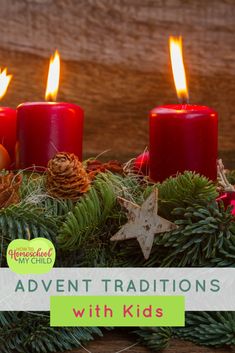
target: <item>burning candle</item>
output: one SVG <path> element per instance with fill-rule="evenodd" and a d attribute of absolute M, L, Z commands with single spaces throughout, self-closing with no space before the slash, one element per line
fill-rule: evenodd
<path fill-rule="evenodd" d="M 59 86 L 60 58 L 56 50 L 54 57 L 51 58 L 50 63 L 45 97 L 48 102 L 42 102 L 24 103 L 18 106 L 17 111 L 17 168 L 26 168 L 35 166 L 39 169 L 47 166 L 48 161 L 54 156 L 56 152 L 68 152 L 76 154 L 81 161 L 82 157 L 83 125 L 83 110 L 78 106 L 74 104 L 55 102 Z"/>
<path fill-rule="evenodd" d="M 4 107 L 0 106 L 0 144 L 2 144 L 7 150 L 12 160 L 13 161 L 15 153 L 16 135 L 16 112 L 15 110 L 8 107 Z M 0 74 L 0 100 L 3 98 L 6 93 L 7 89 L 12 78 L 12 75 L 8 75 L 7 73 L 7 69 L 4 69 Z"/>
<path fill-rule="evenodd" d="M 172 67 L 175 85 L 181 104 L 167 105 L 154 108 L 150 113 L 149 121 L 150 127 L 150 144 L 149 148 L 150 158 L 150 177 L 155 181 L 162 181 L 171 176 L 175 176 L 178 172 L 183 172 L 187 170 L 196 172 L 207 177 L 212 180 L 217 179 L 217 167 L 216 162 L 217 158 L 218 130 L 218 121 L 217 112 L 208 107 L 188 104 L 188 94 L 186 78 L 182 54 L 182 38 L 170 37 L 170 50 Z"/>

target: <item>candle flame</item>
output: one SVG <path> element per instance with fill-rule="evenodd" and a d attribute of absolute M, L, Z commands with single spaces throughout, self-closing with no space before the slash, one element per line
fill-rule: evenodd
<path fill-rule="evenodd" d="M 3 98 L 6 93 L 7 89 L 12 78 L 12 75 L 8 75 L 7 72 L 7 68 L 5 68 L 1 73 L 1 69 L 0 72 L 0 101 Z"/>
<path fill-rule="evenodd" d="M 169 39 L 170 54 L 171 60 L 172 70 L 176 89 L 179 100 L 186 102 L 188 101 L 188 93 L 186 77 L 183 59 L 182 46 L 182 37 L 175 37 L 171 36 Z"/>
<path fill-rule="evenodd" d="M 47 86 L 45 95 L 45 99 L 48 101 L 56 101 L 59 85 L 60 69 L 60 57 L 58 52 L 57 49 L 52 57 L 51 55 L 50 62 L 48 75 L 47 82 Z"/>

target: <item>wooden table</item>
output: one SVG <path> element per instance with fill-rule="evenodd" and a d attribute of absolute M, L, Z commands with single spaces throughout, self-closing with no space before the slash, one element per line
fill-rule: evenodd
<path fill-rule="evenodd" d="M 100 338 L 86 345 L 87 353 L 117 353 L 126 348 L 136 343 L 136 337 L 127 334 L 121 330 L 116 330 L 105 334 L 104 338 Z M 217 349 L 213 348 L 201 347 L 191 343 L 179 340 L 172 340 L 169 348 L 164 351 L 164 353 L 210 353 L 214 352 L 219 353 L 235 353 L 235 348 L 230 349 L 228 348 L 219 348 Z M 125 351 L 129 353 L 149 353 L 153 351 L 139 344 L 138 344 Z M 74 350 L 69 353 L 84 353 L 86 352 L 83 348 Z"/>

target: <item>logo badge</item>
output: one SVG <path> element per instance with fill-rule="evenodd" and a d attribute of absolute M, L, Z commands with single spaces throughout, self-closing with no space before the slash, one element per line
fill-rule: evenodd
<path fill-rule="evenodd" d="M 48 273 L 52 269 L 55 262 L 56 254 L 55 248 L 53 244 L 50 240 L 43 238 L 39 237 L 31 240 L 24 240 L 20 239 L 14 240 L 8 245 L 7 252 L 7 262 L 10 269 L 14 272 L 18 274 L 39 274 Z"/>

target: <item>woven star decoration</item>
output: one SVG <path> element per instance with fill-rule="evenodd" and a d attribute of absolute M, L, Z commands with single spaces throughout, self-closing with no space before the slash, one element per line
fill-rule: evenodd
<path fill-rule="evenodd" d="M 119 241 L 136 238 L 138 241 L 144 256 L 146 260 L 149 258 L 153 244 L 154 238 L 156 234 L 170 231 L 177 228 L 175 224 L 163 218 L 158 215 L 158 190 L 159 189 L 155 188 L 148 198 L 144 202 L 141 206 L 122 198 L 119 198 L 119 202 L 127 209 L 128 213 L 127 217 L 128 221 L 115 235 L 111 237 L 110 241 Z"/>

